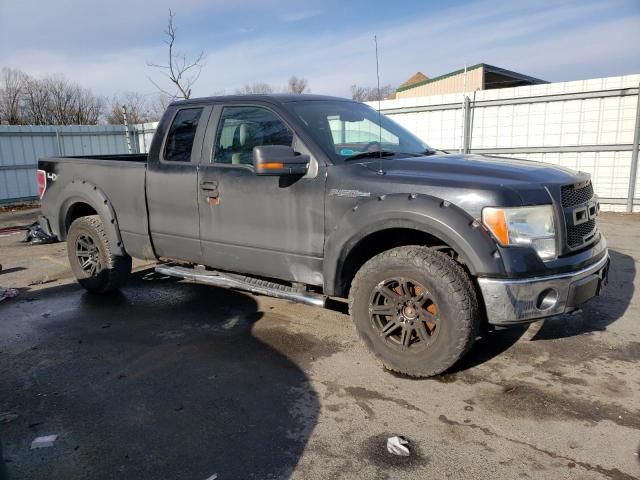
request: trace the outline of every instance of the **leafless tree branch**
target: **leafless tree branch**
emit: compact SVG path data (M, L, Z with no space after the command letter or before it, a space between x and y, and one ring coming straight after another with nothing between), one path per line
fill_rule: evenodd
M288 86L288 91L291 93L298 94L307 93L309 92L307 79L300 77L294 76L289 77Z
M9 124L18 124L23 123L24 104L24 90L29 77L21 71L8 68L3 68L0 75L0 122L5 122Z
M172 93L164 89L152 79L149 77L150 82L158 89L160 93L169 97L173 99L176 98L175 93L176 92Z
M205 56L203 50L192 60L188 60L186 55L175 51L176 36L175 15L170 9L167 27L164 32L165 38L163 41L168 47L168 61L166 65L147 62L148 66L166 71L165 75L176 90L176 92L172 94L165 89L160 87L157 83L150 79L152 84L161 92L177 98L189 99L191 95L191 89L200 76L204 63Z
M255 82L252 84L246 84L242 87L234 91L237 95L260 94L268 94L273 93L277 90L272 86L263 82Z
M100 120L104 107L104 102L103 98L61 76L54 76L41 79L36 79L18 70L3 69L0 79L0 123L43 125L95 124Z
M364 87L353 84L350 88L351 90L352 99L363 102L367 101L371 101L382 100L386 99L395 92L395 89L390 85L381 86L379 90L377 87Z

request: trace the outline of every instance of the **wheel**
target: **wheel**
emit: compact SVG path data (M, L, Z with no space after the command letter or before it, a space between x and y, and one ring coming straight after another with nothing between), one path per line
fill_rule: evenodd
M102 220L97 214L76 219L70 226L67 237L67 246L68 256L71 268L79 283L88 291L98 293L106 293L118 289L126 283L131 271L132 261L129 255L114 255L111 250Z
M443 372L456 363L468 350L475 340L480 322L480 314L476 292L469 277L459 264L445 254L425 247L409 246L391 249L378 255L365 263L357 273L352 283L349 299L349 310L359 336L373 354L387 369L416 377L429 377Z

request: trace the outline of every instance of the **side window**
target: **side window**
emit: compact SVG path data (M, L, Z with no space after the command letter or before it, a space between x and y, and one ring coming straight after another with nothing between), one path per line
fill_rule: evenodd
M293 134L278 116L269 110L261 107L245 106L247 107L227 107L223 108L217 130L212 162L223 164L252 164L253 147L263 145L280 145L291 146L293 141Z
M193 144L198 124L203 108L186 108L178 111L174 118L167 134L163 158L167 161L186 162L190 162Z

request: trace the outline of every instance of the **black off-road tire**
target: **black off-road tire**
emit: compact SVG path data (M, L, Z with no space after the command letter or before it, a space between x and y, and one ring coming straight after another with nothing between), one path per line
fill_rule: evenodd
M80 217L72 223L67 234L67 251L71 268L80 285L90 292L95 293L106 293L122 287L126 282L130 274L132 266L132 260L129 255L114 255L104 228L104 225L99 215ZM89 257L78 257L78 243L80 238L83 244L90 244L95 246L93 257L99 266L94 273L88 268L84 268L81 260Z
M427 247L415 246L406 246L385 251L365 263L357 273L352 283L349 299L349 310L359 336L373 355L386 369L415 377L429 377L442 373L454 365L471 347L477 336L481 318L476 291L469 277L462 267L447 255ZM413 344L403 348L401 336L400 345L395 345L384 334L375 319L392 317L377 317L373 315L376 296L385 283L394 278L410 279L414 283L425 287L437 307L430 307L440 316L433 331L438 333L412 352ZM417 330L411 334L416 342L420 341ZM384 297L383 308L392 303L385 298L392 296ZM405 317L400 315L401 322L405 322Z

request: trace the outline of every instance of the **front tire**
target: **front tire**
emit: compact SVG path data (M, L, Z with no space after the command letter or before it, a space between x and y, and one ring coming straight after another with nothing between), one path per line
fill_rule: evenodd
M352 283L349 299L350 313L359 335L374 356L389 370L416 377L427 377L439 374L450 368L469 350L476 338L480 321L480 313L476 292L469 277L459 264L445 254L426 247L410 246L390 249L367 261L357 273Z
M67 248L69 261L73 272L81 286L93 293L106 293L117 289L125 284L131 272L132 260L129 255L114 255L104 228L104 224L98 214L76 219L70 226L67 237Z

